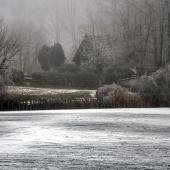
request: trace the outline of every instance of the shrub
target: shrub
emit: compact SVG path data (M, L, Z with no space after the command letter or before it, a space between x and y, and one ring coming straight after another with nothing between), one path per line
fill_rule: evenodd
M24 80L24 73L22 71L14 69L13 71L12 69L11 78L14 83L22 83Z
M114 84L110 85L105 85L105 86L98 89L96 95L96 96L98 99L103 101L104 103L113 107L146 107L147 105L147 104L144 100L139 94L130 92L126 89L121 87L121 86Z
M46 80L44 79L45 77L43 73L35 72L37 73L34 73L31 75L34 81L42 82Z
M111 83L119 81L119 80L132 77L134 74L134 72L128 68L125 68L117 66L111 66L113 67L109 67L108 70L107 68L104 74L104 82L107 84L111 84Z
M78 73L73 76L75 76L74 79L75 79L74 82L76 86L90 88L96 88L99 84L98 76L94 73L93 72L85 71L82 71L78 72Z
M56 70L57 68L58 67L64 64L66 58L65 57L64 51L61 44L57 43L57 44L52 45L54 46L49 47L45 45L40 49L38 56L38 60L43 70L48 71L51 69Z
M36 73L32 74L33 80L37 81L38 84L46 86L56 86L60 87L82 88L94 88L98 87L99 82L98 79L97 75L95 73L82 70L81 71L73 72L67 72L69 71L63 72L57 72L49 73L51 72L40 73Z
M50 65L49 61L50 55L50 47L49 47L45 45L40 49L38 56L38 60L40 64L42 69L46 71L49 71L50 69Z
M82 70L76 65L74 64L65 64L67 65L60 66L58 69L59 72L67 72L74 73L77 72Z
M159 89L158 88L157 84L154 78L150 76L144 75L141 77L140 77L139 81L137 83L137 87L135 87L139 90L137 91L142 94L143 93L151 94L153 93L157 93L155 92Z
M54 44L51 48L50 46L50 51L49 62L52 69L56 70L57 67L63 65L65 61L66 58L65 57L64 51L62 45L58 43L56 44Z
M0 75L0 98L1 98L6 95L6 89L3 77Z
M153 73L148 76L149 75L144 75L139 78L133 86L134 91L139 93L140 95L144 96L146 101L148 102L153 106L170 106L170 92L169 94L170 88L170 66L168 65L164 68L162 68Z

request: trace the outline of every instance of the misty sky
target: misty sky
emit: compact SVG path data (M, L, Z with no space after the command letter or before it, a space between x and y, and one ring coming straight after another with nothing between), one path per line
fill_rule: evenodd
M44 35L45 33L48 38L48 42L52 44L56 41L56 39L62 43L64 47L67 52L70 50L72 42L71 33L72 35L72 27L71 14L74 18L75 26L74 30L76 30L78 36L79 34L81 25L86 24L87 20L87 10L89 7L94 9L95 8L93 2L95 0L0 0L0 17L5 19L8 24L13 24L18 25L20 24L31 25L31 24L35 26L39 29L44 31ZM81 37L77 38L81 39Z

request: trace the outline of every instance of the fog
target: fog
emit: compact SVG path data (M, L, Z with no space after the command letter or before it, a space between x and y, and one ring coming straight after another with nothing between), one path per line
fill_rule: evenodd
M64 47L64 49L68 55L73 45L73 41L79 41L82 37L81 26L87 23L87 14L88 16L87 10L90 6L95 12L95 6L93 1L83 0L44 0L0 0L0 18L3 18L14 30L14 28L18 29L22 26L29 28L31 27L35 28L39 31L42 31L45 37L48 44L52 44L57 41L61 43ZM73 34L77 36L73 38Z
M153 72L163 67L170 61L168 49L169 40L168 36L169 30L167 26L169 23L168 15L170 8L170 4L168 0L153 0L149 1L143 0L0 0L0 18L4 18L4 23L1 24L2 40L1 44L9 50L4 53L4 49L0 50L2 54L0 62L2 70L7 70L2 67L20 70L24 73L30 74L45 71L57 72L60 66L67 66L67 64L72 64L82 70L91 71L95 74L101 75L101 81L106 74L115 72L108 70L114 68L115 65L133 70L133 74L143 75L147 72ZM58 44L61 54L55 50L58 56L43 45L45 45L50 48ZM8 24L8 30L3 32L3 26ZM112 76L108 75L109 83L113 83ZM116 74L115 76L119 78Z

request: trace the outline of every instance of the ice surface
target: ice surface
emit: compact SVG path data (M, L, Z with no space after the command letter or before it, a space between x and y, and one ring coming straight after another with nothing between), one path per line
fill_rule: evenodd
M6 170L27 169L102 169L161 169L170 169L170 109L167 108L163 109L124 109L90 110L72 110L24 112L6 112L0 113L0 169Z

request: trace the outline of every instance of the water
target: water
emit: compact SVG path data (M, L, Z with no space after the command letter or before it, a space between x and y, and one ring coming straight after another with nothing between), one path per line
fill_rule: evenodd
M115 110L102 110L50 111L28 112L14 112L0 113L0 170L37 170L78 169L116 169L120 170L147 169L162 170L170 169L170 109L117 109Z

